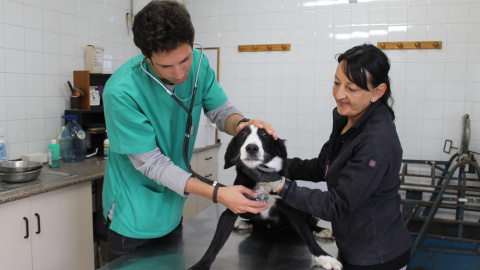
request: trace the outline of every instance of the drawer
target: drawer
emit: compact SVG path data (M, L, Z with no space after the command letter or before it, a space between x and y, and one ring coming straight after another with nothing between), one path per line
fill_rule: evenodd
M216 148L196 153L197 155L197 165L198 170L202 170L204 168L217 164L218 160L218 149Z
M195 171L199 170L198 169L198 153L194 153L192 156L190 164L191 168Z
M218 181L218 169L217 164L213 164L213 165L199 170L196 172L200 175L209 179Z

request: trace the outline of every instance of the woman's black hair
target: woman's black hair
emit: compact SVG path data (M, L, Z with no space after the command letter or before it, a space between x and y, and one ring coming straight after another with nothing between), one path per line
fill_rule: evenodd
M364 44L362 45L356 46L337 56L338 63L344 62L343 67L345 73L349 80L353 82L360 87L369 90L369 84L374 87L374 88L383 83L387 84L387 88L384 94L379 100L389 109L393 121L396 117L392 108L394 101L391 95L390 79L388 75L390 68L390 61L383 51L370 44ZM367 76L367 70L370 76Z
M194 37L195 33L189 12L184 5L175 1L166 0L162 1L152 1L139 12L135 14L132 29L135 44L147 58L151 58L153 53L162 52L170 52L178 48L183 44L188 44L193 47Z

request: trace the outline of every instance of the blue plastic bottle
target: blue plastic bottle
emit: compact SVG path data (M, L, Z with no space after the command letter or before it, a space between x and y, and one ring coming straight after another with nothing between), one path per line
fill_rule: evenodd
M68 122L60 137L60 147L61 157L64 162L80 162L85 160L86 154L87 143L86 136L85 132L79 124L78 124L76 115L68 115L61 117L69 121Z

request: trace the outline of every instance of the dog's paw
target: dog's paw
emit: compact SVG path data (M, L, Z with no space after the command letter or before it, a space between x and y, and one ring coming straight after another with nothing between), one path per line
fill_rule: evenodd
M236 220L234 225L234 229L237 230L248 230L253 228L253 225L243 220Z
M314 237L324 239L334 239L333 232L333 231L329 229L325 229L319 232L313 231L313 233Z
M315 257L316 262L321 266L326 269L333 270L341 270L343 267L341 263L336 259L330 256L317 256L319 257Z

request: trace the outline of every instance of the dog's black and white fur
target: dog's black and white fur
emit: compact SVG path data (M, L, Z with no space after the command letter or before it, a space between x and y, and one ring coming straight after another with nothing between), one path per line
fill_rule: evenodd
M263 129L250 125L233 138L229 144L225 156L225 169L236 166L237 176L233 185L242 185L256 190L259 194L269 189L247 175L251 175L248 170L254 170L261 164L273 168L283 176L287 176L285 161L287 157L286 147L284 141L280 139L275 140ZM241 216L248 219L248 224L255 226L261 224L275 231L280 231L287 226L292 226L307 245L310 251L319 265L326 269L333 269L338 270L342 269L341 263L323 250L315 240L314 235L329 232L331 238L331 231L316 226L317 219L284 203L279 196L269 193L269 203L271 207L267 210L259 214L242 214ZM189 269L209 269L213 262L234 228L241 229L250 226L240 222L235 225L238 215L226 208L220 217L215 234L208 249L200 261Z

